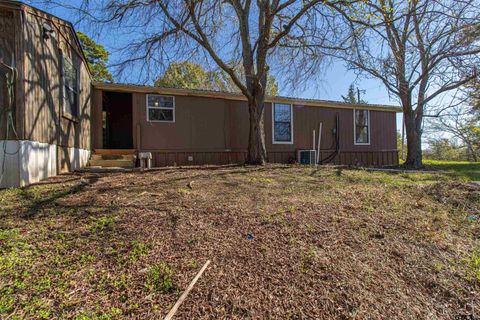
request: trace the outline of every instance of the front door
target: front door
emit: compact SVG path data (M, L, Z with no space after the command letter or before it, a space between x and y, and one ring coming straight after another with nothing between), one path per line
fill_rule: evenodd
M108 92L104 92L102 120L104 147L106 149L133 149L132 112L132 94L128 93Z

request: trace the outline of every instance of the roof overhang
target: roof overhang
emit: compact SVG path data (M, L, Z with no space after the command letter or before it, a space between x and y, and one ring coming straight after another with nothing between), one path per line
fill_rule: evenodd
M159 94L181 96L201 97L222 99L238 101L247 101L246 97L239 93L232 93L202 90L189 89L167 88L150 86L127 84L119 84L100 82L93 82L94 88L105 91L125 92L132 93ZM271 96L267 96L266 102L275 103L285 103L297 105L331 108L352 109L362 109L393 112L402 112L401 108L397 106L368 104L353 104L349 103L325 100L309 99L296 98L292 97Z

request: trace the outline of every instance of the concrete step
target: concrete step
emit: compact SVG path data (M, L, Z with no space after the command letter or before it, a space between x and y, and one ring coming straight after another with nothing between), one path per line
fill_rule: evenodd
M94 154L113 155L134 155L136 154L136 150L134 149L94 149Z
M135 166L135 162L131 160L111 160L95 159L91 159L89 162L89 166L94 167L92 166L105 167L113 167L128 168L132 168Z
M136 155L128 154L92 154L91 156L91 160L124 160L135 161L136 159Z

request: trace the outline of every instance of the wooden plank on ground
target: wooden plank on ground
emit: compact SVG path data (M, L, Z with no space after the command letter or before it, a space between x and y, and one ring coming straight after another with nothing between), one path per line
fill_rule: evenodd
M180 306L186 298L191 290L192 290L195 284L204 272L210 263L212 261L208 260L197 274L193 280L191 282L187 288L180 297L177 301L173 307L164 319L165 320L171 320Z

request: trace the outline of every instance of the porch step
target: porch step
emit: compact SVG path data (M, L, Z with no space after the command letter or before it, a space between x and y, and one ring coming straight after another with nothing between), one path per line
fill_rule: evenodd
M134 149L95 149L94 152L95 154L110 155L136 155L136 150Z
M117 154L92 154L90 160L135 160L135 155Z
M134 168L136 163L136 150L124 149L95 149L90 158L88 165L89 167L106 168Z
M133 168L135 163L131 160L95 160L93 159L89 161L89 166L96 167L112 167L129 168Z

